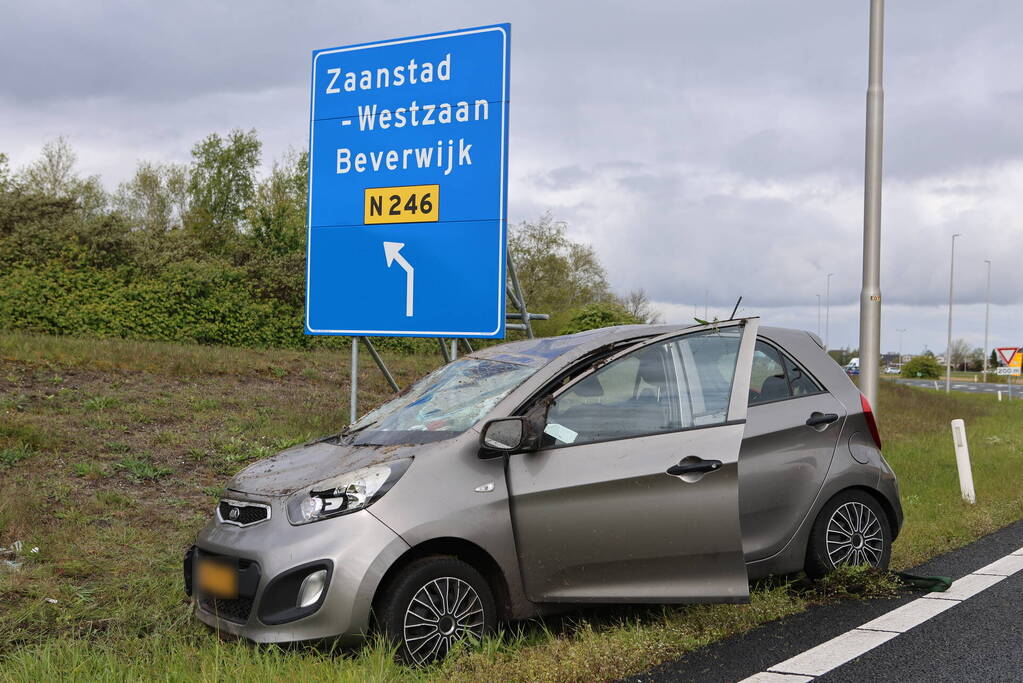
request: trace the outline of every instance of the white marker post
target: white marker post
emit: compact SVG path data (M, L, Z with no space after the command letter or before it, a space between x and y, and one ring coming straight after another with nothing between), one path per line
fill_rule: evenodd
M964 421L960 419L953 419L951 423L962 497L968 503L975 504L976 500Z

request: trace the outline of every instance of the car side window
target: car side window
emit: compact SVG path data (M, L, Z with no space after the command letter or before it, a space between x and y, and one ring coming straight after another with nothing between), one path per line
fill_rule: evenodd
M551 446L588 443L675 431L687 428L717 424L726 421L741 332L726 330L692 334L640 349L608 364L558 395L548 411L543 446Z
M786 369L791 389L792 396L803 396L819 393L824 390L817 384L815 380L808 375L797 365L785 355L784 360Z
M753 405L787 398L792 395L787 376L782 356L778 350L762 341L758 340L755 346L750 383L749 404Z
M556 398L548 413L544 445L578 444L675 430L679 428L678 394L670 350L666 344L658 344L638 351L612 362L574 385Z

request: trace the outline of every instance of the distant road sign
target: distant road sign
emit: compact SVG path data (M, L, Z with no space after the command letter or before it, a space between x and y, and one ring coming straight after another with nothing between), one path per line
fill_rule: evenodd
M504 337L505 326L505 273L510 25L504 24L316 51L313 56L310 135L306 315L307 334L475 337Z
M1000 347L996 349L1003 364L1010 366L1020 367L1023 354L1020 354L1018 347Z

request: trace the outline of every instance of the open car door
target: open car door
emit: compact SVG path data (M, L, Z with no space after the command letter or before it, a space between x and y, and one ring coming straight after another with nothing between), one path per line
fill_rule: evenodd
M645 340L579 376L553 393L540 450L509 456L508 468L511 508L521 566L528 598L537 602L651 602L746 601L748 584L739 520L738 491L738 457L745 425L751 365L758 322L755 318L718 323Z

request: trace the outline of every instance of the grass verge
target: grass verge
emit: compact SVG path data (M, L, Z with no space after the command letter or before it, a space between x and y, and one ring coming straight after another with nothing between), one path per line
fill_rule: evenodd
M336 352L258 351L109 340L101 341L0 333L0 547L22 539L25 548L18 571L0 570L0 680L128 680L274 680L297 677L313 680L599 680L633 673L707 643L828 600L884 593L883 581L844 575L809 592L790 584L765 583L755 587L750 604L586 610L562 618L512 625L508 632L429 670L413 671L395 665L380 643L349 652L225 643L191 619L179 579L181 553L208 517L227 477L248 462L314 436L335 431L347 415L347 354ZM1023 402L1000 403L992 396L938 393L885 382L878 411L887 457L900 476L907 522L893 552L893 566L903 569L1023 517ZM966 419L979 503L973 507L960 501L948 421ZM441 362L438 357L386 357L402 387ZM360 378L365 409L390 393L378 372L366 364Z

